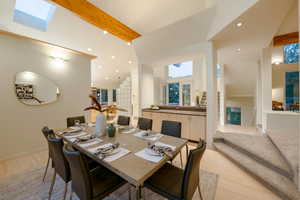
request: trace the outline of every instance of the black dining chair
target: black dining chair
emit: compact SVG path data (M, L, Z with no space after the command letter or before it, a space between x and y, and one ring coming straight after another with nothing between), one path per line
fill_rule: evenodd
M138 120L137 128L141 129L142 130L152 130L152 123L153 123L152 119L150 119L139 117Z
M63 151L69 163L71 171L72 177L71 189L72 188L70 199L72 199L72 192L76 193L80 200L95 200L102 199L110 194L125 184L127 183L121 178L105 168L98 168L90 171L88 168L87 162L84 156L80 152L70 148L65 147ZM130 189L129 191L129 200L130 198Z
M65 183L65 188L63 200L64 199L66 198L68 184L71 180L71 173L70 168L68 162L65 157L63 152L63 148L64 144L62 139L49 136L48 139L49 146L52 156L52 160L54 164L54 173L49 192L49 200L51 199L51 197L54 185L55 185L56 176L57 174L62 178Z
M82 124L85 123L85 117L83 116L77 116L75 117L71 117L67 118L67 127L70 127L75 125L77 120L78 121L80 121L78 122Z
M201 159L205 151L206 147L206 143L202 139L199 143L197 149L191 150L189 155L185 170L174 166L168 163L166 164L153 175L144 183L144 187L149 189L159 194L168 199L173 200L190 200L192 199L196 189L198 188L199 195L201 200L203 200L199 182L200 178L199 176L200 164Z
M48 169L50 162L52 159L51 152L49 148L48 137L49 136L51 135L54 136L54 131L51 129L50 129L46 126L42 128L42 132L44 136L47 141L48 147L48 157L46 166L45 171L43 177L43 182L44 182Z
M118 117L117 124L123 126L129 126L130 124L130 117L126 116L119 115Z
M161 133L165 135L172 136L174 137L181 138L181 128L182 126L180 122L172 121L163 120L162 122ZM180 155L181 167L183 167L183 164L182 153L180 149Z

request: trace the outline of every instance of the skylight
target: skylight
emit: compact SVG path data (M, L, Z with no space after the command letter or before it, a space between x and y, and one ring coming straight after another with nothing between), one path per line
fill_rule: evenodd
M43 0L16 0L15 10L14 17L14 21L17 23L31 27L39 30L46 31L48 26L48 24L51 19L53 15L55 10L55 6Z
M168 65L168 74L169 78L174 78L185 77L192 76L193 70L193 62L191 61L186 61L188 62L184 62L176 64Z

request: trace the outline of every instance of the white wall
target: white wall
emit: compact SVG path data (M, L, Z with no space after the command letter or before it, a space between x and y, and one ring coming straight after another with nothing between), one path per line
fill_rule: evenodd
M201 95L207 88L206 86L207 82L206 67L205 58L201 51L195 49L195 52L191 54L189 53L187 54L183 51L181 55L173 56L163 59L152 64L154 75L155 81L155 90L159 90L161 91L154 96L154 102L158 102L158 104L162 104L163 100L162 96L163 94L162 87L170 82L179 82L183 83L187 82L191 83L191 106L196 104L195 100L197 95ZM186 61L193 61L193 73L192 77L176 78L172 79L168 78L168 72L167 65L177 63L185 62ZM160 84L156 84L158 82Z
M16 38L4 35L0 35L0 58L1 62L0 67L0 75L1 73L0 86L1 95L0 104L0 109L1 113L0 118L0 160L11 158L16 156L41 150L47 148L46 142L41 132L42 127L46 125L54 129L62 128L66 127L66 118L70 116L82 115L87 114L82 110L90 104L88 96L90 92L90 58L85 56L70 53L62 49L43 45L26 40ZM28 106L19 102L16 97L14 87L14 80L17 73L24 71L29 71L37 73L47 78L57 84L61 92L60 100L51 104L40 106ZM50 51L61 52L69 60L62 66L58 66L53 63L53 59L49 57Z

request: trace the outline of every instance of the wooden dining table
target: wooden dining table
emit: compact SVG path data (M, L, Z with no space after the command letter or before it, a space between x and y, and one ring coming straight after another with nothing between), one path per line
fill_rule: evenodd
M141 189L145 181L163 166L167 162L172 159L172 158L165 156L158 162L152 162L142 158L135 155L135 153L140 151L148 147L149 140L148 140L134 136L135 135L131 133L124 133L117 129L116 133L114 137L108 137L107 135L99 137L102 141L101 143L93 145L86 147L82 147L77 143L72 142L72 141L63 135L59 134L62 130L58 130L54 133L59 137L63 138L66 142L73 145L73 147L77 149L81 152L100 164L113 172L121 177L125 180L130 184L136 188L136 199L141 199ZM89 151L87 150L90 148L94 148L102 145L108 143L119 143L121 147L126 149L130 151L130 153L118 159L111 162L107 162L102 159ZM178 154L184 146L186 146L188 141L185 139L164 135L156 141L170 145L171 145L177 148L172 152L173 158ZM90 134L95 134L95 128L86 126L86 128L82 131Z

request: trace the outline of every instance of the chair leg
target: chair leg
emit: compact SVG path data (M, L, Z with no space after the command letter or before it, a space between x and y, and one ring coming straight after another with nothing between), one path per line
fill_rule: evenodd
M131 200L131 187L129 183L128 186L128 199Z
M183 163L182 156L182 152L180 150L180 158L181 164L181 168L183 168Z
M145 200L146 200L146 189L144 188L142 188L142 199Z
M73 195L72 187L72 183L71 185L70 198L70 200L72 200L72 193Z
M56 178L56 172L54 169L54 173L52 181L49 192L49 200L51 199L51 196L55 182Z
M200 198L200 200L203 200L202 194L200 189L200 185L198 183L198 190Z
M189 155L188 149L188 145L186 143L186 162L188 159L188 153Z
M63 199L64 200L66 199L67 191L68 187L68 183L65 183L65 189Z
M45 171L43 177L43 182L44 182L47 172L49 166L50 160L50 156L48 156L48 158Z

